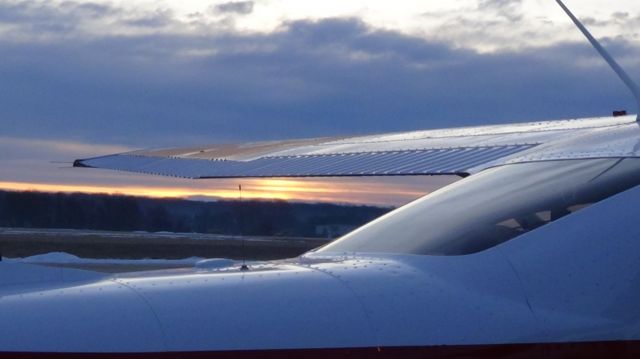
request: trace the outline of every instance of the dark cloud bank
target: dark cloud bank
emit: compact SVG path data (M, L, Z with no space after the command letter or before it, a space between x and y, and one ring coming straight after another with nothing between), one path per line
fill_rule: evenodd
M356 19L333 19L316 22L300 21L284 24L279 31L269 34L246 34L229 31L209 31L207 35L173 35L169 32L126 36L59 36L73 32L74 22L83 16L120 16L123 23L145 26L165 26L173 21L166 12L156 12L156 17L133 19L124 15L118 9L85 6L50 13L45 16L24 5L0 6L0 23L37 28L37 32L51 35L48 41L18 41L0 38L0 114L3 136L33 137L119 143L144 146L187 144L210 141L251 140L381 132L598 115L607 115L612 109L625 108L636 111L626 90L586 43L568 44L511 52L484 54L398 33L373 29ZM605 43L618 58L631 58L639 52L619 39ZM640 67L629 69L632 75L640 75Z

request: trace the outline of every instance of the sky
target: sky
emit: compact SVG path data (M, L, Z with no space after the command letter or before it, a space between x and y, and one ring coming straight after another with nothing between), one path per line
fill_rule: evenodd
M145 148L373 133L606 115L617 108L635 112L633 98L552 0L462 0L456 1L372 0L138 1L8 1L0 1L0 189L101 192L197 198L237 198L237 185L242 182L246 197L399 205L456 179L429 177L393 179L229 180L192 181L94 170L68 168L74 159ZM567 4L635 79L640 79L640 2L627 0L565 0Z

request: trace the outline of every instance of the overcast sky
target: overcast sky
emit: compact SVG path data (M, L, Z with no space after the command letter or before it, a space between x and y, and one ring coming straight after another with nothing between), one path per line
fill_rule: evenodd
M119 184L127 177L138 185L150 177L129 176L111 180L111 174L63 169L64 164L50 164L51 160L69 161L76 158L140 148L224 142L355 134L606 115L615 109L636 110L626 89L586 42L553 0L367 1L322 0L190 1L0 1L0 147L7 155L1 158L0 189L27 182L33 188L45 184L100 185ZM567 4L635 78L640 78L640 2L628 0L566 0ZM148 179L148 183L168 188L173 184L165 179ZM416 184L403 184L399 192L416 194Z

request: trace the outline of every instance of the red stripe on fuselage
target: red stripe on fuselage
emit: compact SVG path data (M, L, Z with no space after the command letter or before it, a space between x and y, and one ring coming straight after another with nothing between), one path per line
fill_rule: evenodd
M604 341L600 342L543 343L523 344L457 345L439 346L407 347L357 348L311 349L259 350L235 351L206 351L184 352L136 353L80 353L0 352L0 358L35 359L61 359L65 358L80 359L105 359L109 358L126 359L149 359L153 358L166 359L203 359L207 358L224 359L247 359L316 358L328 358L332 359L349 358L491 358L625 358L640 358L640 341Z

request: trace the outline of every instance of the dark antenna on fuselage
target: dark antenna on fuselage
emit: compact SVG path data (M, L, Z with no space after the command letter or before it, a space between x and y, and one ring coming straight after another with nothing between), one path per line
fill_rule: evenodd
M242 192L242 185L240 184L238 185L239 199L239 226L242 246L241 250L242 254L242 264L240 269L244 271L249 269L246 263L246 251L245 244L244 227L244 210Z
M584 35L596 50L604 59L629 89L632 93L636 101L638 113L635 121L640 122L640 89L638 86L630 77L626 72L615 60L601 45L591 34L587 29L573 14L565 5L561 0L555 0L558 4L565 12Z

